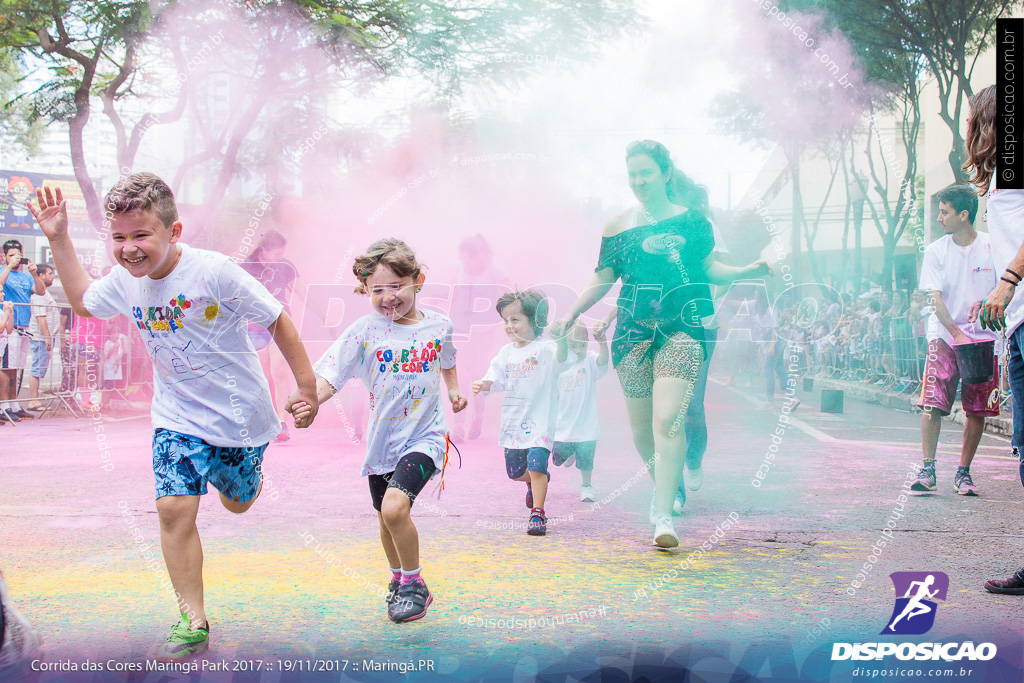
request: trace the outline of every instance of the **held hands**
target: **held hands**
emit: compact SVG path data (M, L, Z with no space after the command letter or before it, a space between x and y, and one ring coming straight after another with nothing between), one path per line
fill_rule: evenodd
M751 266L753 277L770 277L774 275L774 270L771 263L765 259L761 259L752 263Z
M995 331L1002 330L1006 326L1005 315L1005 310L1014 296L1014 287L1005 281L1000 281L993 291L981 302L979 319L983 328Z
M30 200L26 201L26 205L40 226L44 234L49 240L60 239L67 235L68 222L67 211L67 202L63 197L61 189L57 186L55 198L50 187L45 187L45 197L42 189L36 189L37 202L40 208L36 209Z
M555 321L548 327L552 338L557 339L565 336L567 330L575 324L575 320L567 317Z
M605 320L601 320L593 325L592 332L595 340L599 342L605 342L607 338L606 335L610 324Z
M473 382L472 387L474 395L478 394L482 392L486 392L490 391L493 381L477 380Z
M456 389L449 390L449 399L452 405L453 412L458 413L465 409L468 405L468 400Z
M312 392L305 390L300 387L293 392L288 398L284 409L293 416L295 427L300 429L309 427L312 423L318 411L319 405L316 388L314 387Z

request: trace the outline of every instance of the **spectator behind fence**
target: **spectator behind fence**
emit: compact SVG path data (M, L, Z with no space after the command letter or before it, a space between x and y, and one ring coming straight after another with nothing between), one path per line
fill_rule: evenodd
M36 273L36 266L23 256L23 248L19 241L12 239L3 244L3 266L0 270L0 284L3 288L5 298L14 304L14 331L9 335L7 361L0 370L0 402L6 410L0 412L0 421L17 421L33 416L21 408L18 397L21 388L18 371L27 368L29 344L28 328L31 316L30 305L30 292L41 294L45 292L45 286Z
M915 492L936 491L935 459L942 417L950 414L960 377L953 346L981 340L996 340L998 336L975 325L981 301L997 282L989 236L974 229L973 224L978 208L978 198L967 185L950 185L938 193L939 205L938 221L946 234L928 247L923 258L919 287L927 293L933 310L927 328L928 350L921 396L918 403L923 409L921 426L923 461L917 481L911 487ZM960 463L954 478L954 489L959 495L974 496L979 492L972 480L970 466L984 430L985 418L999 415L998 356L993 379L984 383L962 385L961 398L966 417Z
M29 411L41 411L45 406L38 401L40 382L46 375L49 368L54 336L60 329L59 310L55 299L49 289L53 285L55 274L53 267L47 264L38 266L37 274L47 288L44 294L31 294L31 319L28 330L32 349L32 357L29 381Z
M124 378L124 367L131 341L124 332L124 322L127 318L119 317L108 322L108 335L103 345L102 362L102 388L103 386L101 409L105 410L112 406L112 400L117 391L125 387Z

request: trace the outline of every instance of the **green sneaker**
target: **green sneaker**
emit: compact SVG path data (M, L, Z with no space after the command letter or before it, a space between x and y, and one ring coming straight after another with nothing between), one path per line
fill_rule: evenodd
M205 628L190 630L190 622L187 614L183 614L181 621L173 625L170 633L165 642L159 649L155 657L157 661L166 662L181 661L205 651L209 645L209 625L208 621Z

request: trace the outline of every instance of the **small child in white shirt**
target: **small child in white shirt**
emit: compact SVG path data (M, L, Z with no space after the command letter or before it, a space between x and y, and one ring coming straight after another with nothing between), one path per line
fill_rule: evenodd
M596 499L591 484L596 446L601 434L596 393L596 380L607 374L609 367L609 350L604 327L595 327L594 338L599 344L599 352L588 352L589 337L587 327L577 320L568 339L568 348L577 359L559 376L558 416L551 462L556 466L574 464L582 476L581 501L592 502Z
M547 325L547 302L544 294L536 290L524 290L507 294L498 299L496 310L505 322L505 331L512 343L503 347L492 361L484 378L473 383L474 393L502 390L506 393L502 409L499 443L505 450L506 468L509 479L527 483L526 506L532 511L526 532L531 535L546 535L546 520L544 505L550 476L547 471L548 460L554 444L558 405L558 377L567 367L568 349L565 335L555 342L538 338Z
M367 449L361 475L368 476L372 503L378 515L381 541L392 575L386 599L389 618L398 623L422 618L434 599L420 573L419 536L411 517L411 507L420 492L435 474L443 474L450 441L441 397L447 398L456 414L468 405L458 388L455 347L452 342L453 324L446 316L416 307L416 296L426 279L412 249L403 241L391 238L379 240L354 262L353 270L360 283L359 290L370 296L373 312L355 321L316 363L318 404L326 402L351 379L360 378L370 392L369 421L366 434ZM300 427L309 408L296 392L286 406ZM439 386L443 378L448 394L443 395Z

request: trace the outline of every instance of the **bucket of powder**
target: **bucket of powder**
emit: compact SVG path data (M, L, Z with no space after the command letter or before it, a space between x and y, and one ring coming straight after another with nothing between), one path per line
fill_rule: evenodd
M964 384L979 384L988 382L993 379L995 370L994 361L994 339L954 345L953 349L955 354L960 375Z

